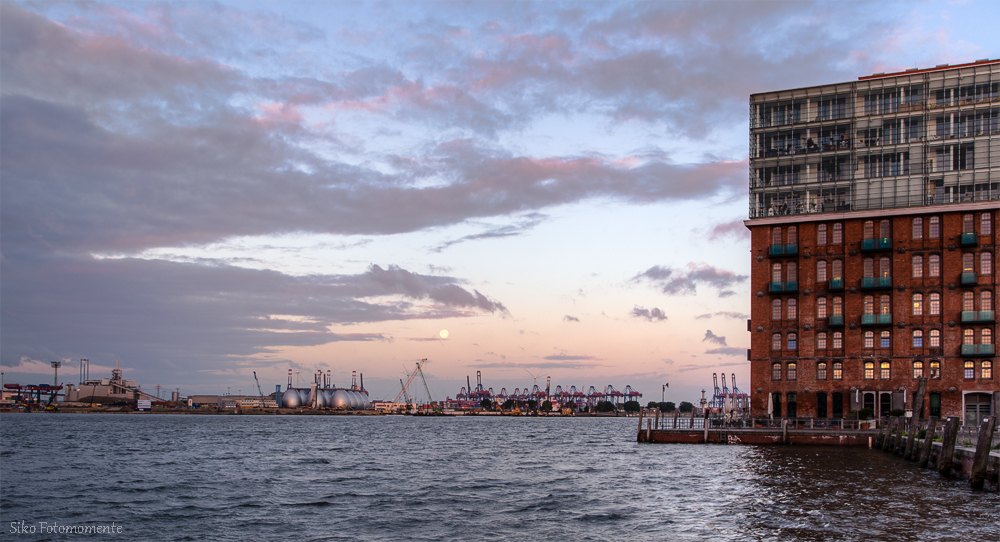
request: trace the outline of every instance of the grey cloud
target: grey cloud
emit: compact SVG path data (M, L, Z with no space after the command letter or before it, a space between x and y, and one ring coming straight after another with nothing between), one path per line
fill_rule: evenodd
M712 313L706 313L695 316L695 319L709 319L716 316L723 317L729 319L748 319L749 315L748 314L732 311L719 311Z
M749 239L749 231L743 223L743 219L739 219L730 222L722 223L715 225L712 229L709 235L709 240L718 240L727 237L731 237L739 239Z
M544 359L552 361L583 361L596 360L601 359L596 357L587 355L570 355L562 354L560 355L550 355L545 357Z
M726 340L724 336L718 336L714 334L711 330L706 330L704 338L703 337L702 342L706 342L706 341L721 345L722 346L726 346Z
M440 252L449 247L464 242L477 240L502 238L519 236L533 229L547 218L545 215L538 213L531 213L524 219L515 224L511 224L497 227L481 233L468 235L452 240L443 243L432 249L433 252Z
M568 322L576 322L576 323L580 322L579 318L570 315L566 315L563 317L563 321Z
M731 271L717 268L704 263L697 264L689 263L685 270L659 266L654 266L632 278L630 282L649 282L661 288L664 294L673 295L695 294L698 283L714 287L719 290L719 297L727 297L736 293L726 288L745 281L749 277L745 275L738 275Z
M657 321L663 321L667 320L667 317L663 311L658 308L647 309L637 306L631 311L631 316L645 319L650 322Z
M716 354L730 356L746 356L746 348L728 347L724 347L722 348L711 349L704 352L707 354Z
M750 362L744 361L738 361L740 362L717 363L714 362L709 365L691 364L679 367L675 370L678 372L687 372L697 370L713 369L721 367L740 366L745 366ZM741 349L741 354L737 355L745 355L746 351L745 349ZM729 354L733 356L738 354Z
M469 365L469 367L484 368L504 368L517 369L521 368L556 369L586 369L595 367L597 364L582 363L570 361L571 362L551 363L534 363L524 364L512 362L502 362L480 363L473 365Z

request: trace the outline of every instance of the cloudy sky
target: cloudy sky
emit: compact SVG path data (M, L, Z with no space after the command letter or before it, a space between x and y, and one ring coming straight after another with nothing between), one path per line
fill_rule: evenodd
M747 382L749 240L742 222L747 213L747 101L753 92L852 80L871 73L1000 57L996 2L769 2L681 3L347 2L115 3L0 2L0 249L0 358L6 382L52 382L49 360L65 360L60 381L77 381L79 358L90 358L93 376L108 376L117 358L130 379L183 392L250 392L256 370L267 393L292 367L305 382L315 370L330 370L338 385L358 370L375 398L394 397L407 366L424 357L432 394L453 396L478 369L496 393L552 377L553 385L633 387L658 401L665 381L671 384L668 400L694 400L716 372L736 373L739 384Z

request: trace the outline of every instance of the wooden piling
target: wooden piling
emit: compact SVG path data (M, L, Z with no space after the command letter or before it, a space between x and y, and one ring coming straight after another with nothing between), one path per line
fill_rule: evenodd
M708 419L706 417L704 425L703 438L703 442L707 444L708 443L709 429Z
M898 426L898 417L894 417L889 419L888 424L887 433L883 441L882 446L882 452L889 452L891 449L891 445L893 438L892 429Z
M939 473L942 477L950 477L952 466L954 451L957 439L958 425L958 417L949 417L946 423L943 437L942 446L937 462Z
M783 418L782 423L782 444L789 444L788 433L788 420Z
M929 420L922 449L920 450L918 467L923 468L927 468L929 463L933 443L933 439L938 419L937 417L931 417Z
M903 455L904 460L915 460L915 453L917 449L915 444L917 439L917 435L919 431L920 424L920 420L916 418L911 418L910 429L909 434Z
M890 418L884 417L879 419L879 431L876 437L874 445L878 448L882 448L885 436L888 431L889 419Z
M638 427L637 442L642 442L642 425L643 417L645 412L645 408L641 406L639 416Z
M660 417L661 413L659 409L657 409L656 416L655 427L656 429L660 429Z
M916 392L912 397L913 402L912 409L913 417L918 420L922 420L924 416L924 401L927 385L927 377L922 377L918 379L918 386Z
M646 442L652 442L651 438L651 434L653 422L653 419L648 419L647 421Z
M995 416L989 416L982 419L979 429L977 444L973 460L972 473L970 480L971 487L975 490L982 490L985 482L990 451L996 418Z
M902 437L904 430L906 426L906 417L900 417L897 426L897 433L892 446L891 451L894 455L898 455L903 447L902 441Z
M679 410L675 409L674 414L673 425L673 429L677 429L678 425Z

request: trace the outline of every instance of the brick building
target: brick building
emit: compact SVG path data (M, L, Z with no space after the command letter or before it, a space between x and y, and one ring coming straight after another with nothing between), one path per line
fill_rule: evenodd
M1000 199L1000 60L986 60L968 64L861 77L858 81L751 95L750 104L750 219L752 262L751 349L751 409L754 416L766 415L770 406L775 417L842 417L867 407L877 417L897 408L910 409L919 378L927 377L924 415L959 416L969 424L982 414L997 414L1000 392L996 363L996 271Z

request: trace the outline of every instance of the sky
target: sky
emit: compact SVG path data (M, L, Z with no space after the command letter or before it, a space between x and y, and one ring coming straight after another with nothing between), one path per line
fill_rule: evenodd
M92 377L108 377L116 362L144 387L192 393L255 393L254 371L267 394L293 370L305 386L318 369L345 386L358 371L374 399L394 398L407 374L421 358L432 397L452 396L481 370L484 386L509 392L535 384L638 390L647 400L695 401L712 388L712 373L735 375L744 392L748 381L749 239L747 230L748 100L751 93L853 80L868 74L1000 58L1000 3L990 2L851 2L831 2L120 2L0 2L0 360L6 383L53 382L50 361L63 361L59 382L78 382L80 358L90 359Z

